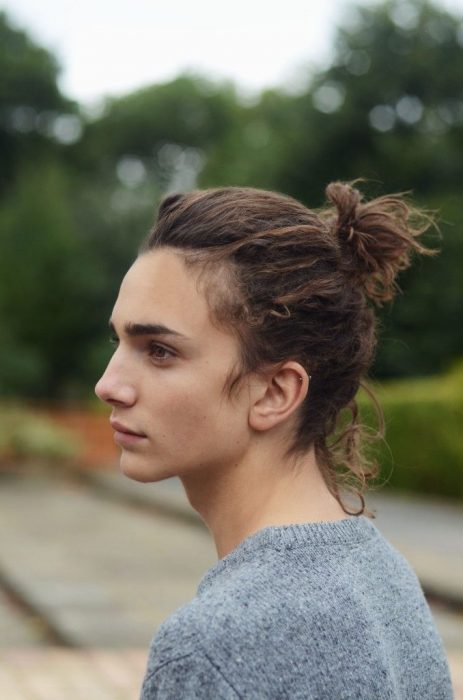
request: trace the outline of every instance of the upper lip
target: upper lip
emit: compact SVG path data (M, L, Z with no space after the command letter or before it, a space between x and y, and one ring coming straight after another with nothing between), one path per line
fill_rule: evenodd
M119 432L145 437L145 435L146 434L135 431L116 420L114 420L110 419L110 423L112 428L117 431Z

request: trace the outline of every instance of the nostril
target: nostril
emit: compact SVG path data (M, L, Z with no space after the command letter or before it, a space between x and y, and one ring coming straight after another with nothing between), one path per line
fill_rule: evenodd
M103 401L107 401L108 399L108 394L102 379L100 379L96 384L94 390L96 395L99 399Z

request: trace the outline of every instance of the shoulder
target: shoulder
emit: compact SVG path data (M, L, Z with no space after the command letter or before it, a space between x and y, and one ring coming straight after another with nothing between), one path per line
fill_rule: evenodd
M174 698L188 698L192 700L237 700L240 696L218 666L207 654L200 650L196 650L182 655L178 655L148 671L145 677L141 692L141 700L166 700Z
M191 601L179 608L160 625L151 642L150 649L150 662L160 665L179 655L183 656L201 649L207 652L224 636L230 636L253 613L257 600L265 601L270 597L263 593L259 585L249 579L244 573L240 575L232 571L228 577L206 591L201 592Z
M201 637L201 607L196 598L175 611L158 628L151 642L149 650L147 673L153 672L165 664L177 658L185 657L197 651Z
M273 556L262 556L225 571L207 587L201 588L195 598L177 610L160 625L150 645L148 668L151 672L174 659L201 652L216 660L224 654L241 656L240 651L244 646L250 651L262 646L262 638L271 637L273 632L287 624L290 616L301 610L303 596L301 588L304 583L312 592L312 607L317 608L317 596L314 592L315 587L322 593L322 586L318 586L311 575L286 558Z
M221 700L234 700L240 697L215 653L216 648L222 644L222 637L226 632L215 617L219 606L202 599L196 598L177 610L160 626L150 645L147 667L142 689L141 700L153 700L182 697Z
M253 574L251 576L247 565L228 572L226 576L209 588L200 592L195 598L178 609L160 625L150 644L147 673L153 673L164 665L176 659L200 652L212 659L216 658L217 651L240 645L240 641L245 637L254 636L259 628L266 626L274 619L277 603L268 571L266 567L257 572L252 564Z

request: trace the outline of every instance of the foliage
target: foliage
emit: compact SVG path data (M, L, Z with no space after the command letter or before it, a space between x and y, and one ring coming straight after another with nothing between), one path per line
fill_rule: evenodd
M236 128L239 109L234 88L230 85L217 85L197 76L184 74L166 84L147 87L127 96L108 101L102 117L89 124L80 148L84 162L102 175L116 172L122 183L131 188L149 178L160 189L189 189L195 184L196 179L204 164L204 154L213 152L217 145L230 139Z
M50 52L36 44L27 34L12 25L4 12L0 12L0 73L2 77L0 84L0 151L2 155L2 167L0 173L0 195L5 192L25 164L34 162L59 151L60 142L66 142L74 134L80 134L80 125L75 104L66 98L60 93L57 82L59 68L56 59Z
M0 302L0 314L2 333L0 381L3 395L25 382L29 393L52 391L54 382L62 383L69 363L73 364L78 351L79 331L82 326L80 315L83 287L83 276L78 274L77 263L78 242L66 196L65 174L50 164L43 164L36 169L22 172L16 187L4 201L1 214L1 244L0 275L2 287Z
M461 268L463 261L463 220L459 194L450 193L448 195L427 199L427 205L437 210L440 235L428 239L429 246L439 251L438 256L417 261L399 280L402 292L392 306L384 309L380 315L380 339L375 371L377 377L421 376L432 375L445 370L456 360L463 356L463 300L461 280Z
M0 391L3 396L21 394L31 397L53 397L77 398L83 393L73 377L78 376L87 394L108 356L107 323L120 280L139 242L131 230L143 230L147 223L137 208L112 211L108 200L113 195L101 187L98 191L85 185L77 186L73 177L57 162L43 162L34 169L23 170L16 186L4 200L0 216L0 236L2 253L0 260ZM107 211L102 206L106 201Z
M445 375L420 380L414 379L391 382L376 387L375 392L384 412L386 427L386 438L372 449L381 466L380 484L384 482L391 488L463 499L463 435L461 429L463 421L463 364L460 363ZM360 400L362 418L367 426L374 427L375 423L371 406L365 395Z
M420 0L396 1L348 9L345 21L339 28L335 42L335 55L332 65L315 76L308 91L300 99L299 108L302 118L297 139L293 139L293 147L286 172L282 171L282 186L302 198L315 199L321 194L324 184L334 177L344 179L361 176L396 190L409 190L412 184L415 191L425 196L454 191L463 172L463 165L457 154L463 139L463 105L460 100L463 53L461 23L456 17L430 3Z
M4 406L0 407L0 462L8 463L25 462L44 462L48 464L58 462L67 462L75 460L79 456L80 448L74 436L63 428L58 427L48 420L30 413L23 408Z

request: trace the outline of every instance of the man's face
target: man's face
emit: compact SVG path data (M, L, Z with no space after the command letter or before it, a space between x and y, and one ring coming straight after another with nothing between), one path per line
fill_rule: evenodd
M125 276L111 317L117 347L104 374L96 386L97 395L112 406L111 422L115 431L115 439L122 449L121 469L127 476L140 481L157 481L168 477L206 473L210 469L227 468L238 462L250 439L247 392L242 390L231 400L223 390L226 379L238 361L238 342L235 337L212 324L206 299L197 287L195 272L186 268L181 258L170 248L144 254L136 260Z

